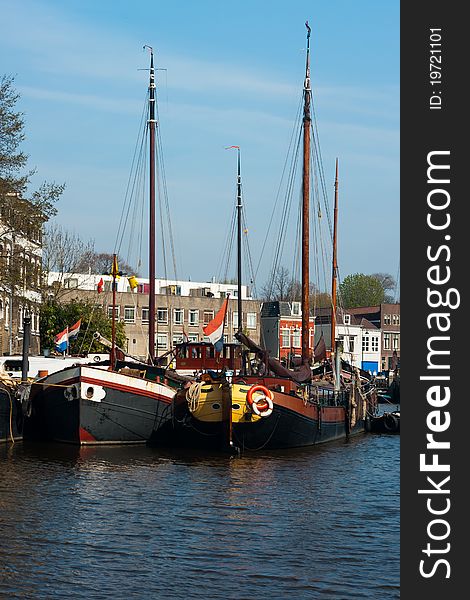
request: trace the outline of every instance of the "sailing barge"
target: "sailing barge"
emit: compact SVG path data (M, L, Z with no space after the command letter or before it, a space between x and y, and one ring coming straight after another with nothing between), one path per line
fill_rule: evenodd
M24 439L65 442L78 445L107 444L146 443L155 427L171 417L169 408L176 392L184 378L168 373L157 365L155 354L155 211L156 113L155 74L153 51L150 47L150 80L149 84L147 132L149 136L150 164L149 213L149 301L148 364L127 360L118 360L118 353L115 346L115 310L113 309L113 338L109 364L74 365L36 380L31 386L29 395L24 402L25 421L23 435ZM113 307L115 306L116 278L119 274L115 255L113 263Z
M226 354L219 354L218 370L209 370L204 362L206 349L199 344L181 344L176 358L177 369L192 360L191 366L204 374L177 392L172 403L172 418L155 428L150 441L151 445L172 445L199 446L233 452L291 448L309 446L341 439L364 432L366 420L373 411L375 391L370 381L362 377L358 370L350 369L344 378L339 347L333 348L331 360L319 363L312 369L319 356L313 356L310 349L309 264L310 147L311 123L310 52L310 28L306 22L307 30L306 66L303 95L302 253L302 356L298 369L288 369L243 333L241 318L236 336L240 343L238 357L228 364ZM238 315L242 315L241 287L241 211L242 207L240 161L240 148L238 152L237 189L238 241ZM336 300L336 254L334 250L332 298ZM335 202L335 228L334 241L336 246L337 174L336 169ZM335 338L333 323L332 340Z

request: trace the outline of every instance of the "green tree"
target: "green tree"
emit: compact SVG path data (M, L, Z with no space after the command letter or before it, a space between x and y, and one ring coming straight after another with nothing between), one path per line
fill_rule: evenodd
M371 306L375 306L384 302L385 292L379 280L374 276L357 273L352 275L348 275L342 282L339 287L340 297L345 308L349 308Z
M111 339L112 333L112 322L102 309L98 309L93 302L73 300L69 303L60 303L51 298L42 304L40 316L40 336L42 348L54 349L54 337L66 328L71 326L81 319L80 331L77 337L70 340L70 346L69 353L74 354L80 354L88 352L102 352L104 347L93 338L93 334L96 330L104 337ZM116 345L125 349L126 339L124 323L116 321Z

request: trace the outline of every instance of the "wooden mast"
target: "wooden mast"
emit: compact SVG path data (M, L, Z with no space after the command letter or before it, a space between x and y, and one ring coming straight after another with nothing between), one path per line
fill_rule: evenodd
M336 310L337 288L337 229L338 207L338 159L336 159L335 187L334 204L334 217L333 240L332 276L332 290L331 294L332 298L331 331L331 343L330 348L332 352L335 350L336 326Z
M308 364L311 357L309 346L309 340L310 336L309 327L310 322L309 293L309 215L310 185L310 138L311 118L310 109L311 99L310 76L310 35L311 29L306 21L307 33L306 72L304 86L303 140L303 180L302 193L303 197L302 208L302 333L302 364Z
M242 278L242 218L241 212L242 208L241 181L240 149L237 146L237 225L238 229L237 236L237 280L238 302L238 331L242 332L242 296L241 292Z
M155 259L155 157L155 142L156 130L155 107L155 74L153 54L153 50L150 46L146 46L150 51L151 58L150 65L149 98L149 118L148 122L150 151L150 177L149 200L149 305L149 356L148 360L149 364L153 364L155 357L155 281L156 274Z

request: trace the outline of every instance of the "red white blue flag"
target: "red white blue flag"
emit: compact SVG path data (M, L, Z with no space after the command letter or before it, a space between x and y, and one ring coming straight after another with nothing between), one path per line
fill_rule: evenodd
M81 319L80 318L77 322L68 329L68 335L69 339L73 338L77 336L79 332L81 323Z
M54 337L54 341L56 350L60 352L64 352L67 350L68 344L68 328L67 328L61 332Z
M211 342L214 346L216 351L220 353L223 348L223 334L224 322L228 306L228 296L222 305L220 309L213 319L203 329L204 334L209 338Z

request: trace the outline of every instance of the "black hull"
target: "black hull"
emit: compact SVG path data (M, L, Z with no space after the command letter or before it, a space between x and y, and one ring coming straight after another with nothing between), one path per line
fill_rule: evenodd
M0 390L0 443L12 443L22 439L23 429L23 422L21 405L14 397L12 392L7 392L3 390Z
M50 376L52 385L43 385L34 390L31 396L25 419L23 436L25 440L62 442L80 445L109 444L131 444L146 443L155 427L164 422L170 415L169 405L174 391L160 386L160 396L156 397L155 393L144 394L142 390L142 380L137 380L141 389L133 388L133 379L105 371L106 381L100 381L98 373L90 373L89 369L86 373L65 373L63 377L58 379L56 374ZM87 399L81 390L92 389L99 391L99 399ZM58 380L60 382L65 379L65 383L53 383ZM74 390L79 390L74 394L70 394ZM95 377L92 384L91 376Z
M363 433L365 429L365 423L362 419L357 421L352 428L347 426L346 411L335 407L324 407L321 412L321 419L312 419L280 406L275 406L272 415L254 422L234 423L232 427L231 445L228 430L228 423L206 423L196 420L187 410L183 412L182 406L178 410L179 414L174 414L172 419L153 431L148 445L169 447L175 446L228 451L232 451L234 446L242 452L306 447L343 439Z

